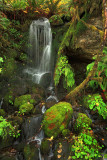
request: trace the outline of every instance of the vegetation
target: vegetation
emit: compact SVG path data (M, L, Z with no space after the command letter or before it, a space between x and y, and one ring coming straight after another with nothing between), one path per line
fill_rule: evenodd
M8 135L13 137L17 137L16 138L20 136L20 130L16 130L14 126L12 126L10 122L6 121L6 119L4 119L1 115L0 118L0 137L4 139L5 137L6 139Z
M83 132L79 134L79 136L74 138L74 144L72 146L71 151L73 152L72 159L77 159L75 160L79 159L78 160L80 159L81 160L85 159L86 160L86 159L91 160L93 160L99 157L101 157L101 156L99 152L99 148L100 150L101 148L98 144L96 140L90 133L90 131L86 132L88 131L84 132Z
M45 102L43 101L44 93L40 88L36 86L32 87L32 82L23 79L23 76L18 76L16 72L20 73L18 66L22 69L29 59L27 55L26 47L28 47L28 32L29 26L32 20L37 19L41 17L45 17L49 18L50 23L54 29L53 38L58 33L58 29L63 26L67 29L63 37L61 34L60 42L56 43L57 60L55 66L54 77L55 89L60 92L60 82L63 82L63 87L65 92L70 90L62 101L56 104L52 103L51 107L45 112L42 123L42 127L46 135L46 139L42 141L41 150L42 154L45 155L49 154L50 148L54 143L55 145L57 139L66 140L70 144L70 148L68 160L76 159L77 160L94 160L102 156L100 152L104 140L102 137L99 141L99 135L95 136L91 128L92 120L85 114L79 112L84 111L85 107L93 111L92 113L99 113L98 123L93 125L93 128L102 124L104 133L106 132L107 106L107 48L106 44L107 32L107 13L106 9L107 3L106 1L96 0L44 0L0 0L0 90L2 89L0 96L0 140L2 140L0 147L4 148L3 144L8 138L12 137L17 139L21 134L18 128L21 127L23 120L27 119L32 114L36 114L36 111L41 114L41 109ZM97 32L97 36L100 36L101 40L99 43L100 48L96 53L92 53L96 55L93 59L92 63L88 64L86 70L87 68L86 76L82 83L77 86L75 85L76 79L75 69L73 69L72 60L71 56L78 52L79 56L78 47L75 42L89 29L93 32ZM38 152L38 143L33 146L32 143L25 146L23 150L25 159L35 159L35 153ZM98 14L102 15L103 28L99 26L99 21L95 25L88 23L90 18L94 19ZM66 160L60 154L62 151L62 143L60 143L58 152L57 159L61 159ZM17 83L19 80L22 84L22 87ZM16 125L19 121L19 126ZM75 56L78 59L80 58Z
M101 97L101 95L97 94L93 94L95 95L89 95L84 97L84 105L94 111L97 111L99 115L101 115L105 120L107 117L107 105L106 105Z

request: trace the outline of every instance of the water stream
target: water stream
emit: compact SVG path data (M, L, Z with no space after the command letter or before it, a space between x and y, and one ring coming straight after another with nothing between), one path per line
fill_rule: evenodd
M24 71L26 73L31 76L33 81L38 84L44 83L43 82L43 78L45 82L46 81L50 81L49 84L51 81L52 77L52 73L51 60L52 59L51 54L52 36L52 34L50 24L48 19L46 18L41 18L37 20L35 20L33 21L30 26L29 33L29 42L28 55L29 59L28 66Z

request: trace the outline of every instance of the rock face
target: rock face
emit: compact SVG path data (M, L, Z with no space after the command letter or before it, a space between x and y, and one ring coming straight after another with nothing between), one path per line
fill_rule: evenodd
M80 34L75 41L74 47L73 49L70 44L70 47L71 48L69 48L72 53L74 56L78 56L79 59L79 57L82 58L92 60L92 57L96 55L97 55L97 54L101 47L101 38L99 33L97 32L99 31L95 31L91 29L87 28L84 32L80 33ZM96 27L100 30L103 30L103 26L102 17L93 17L95 18L90 18L87 22L87 24L90 24Z
M59 133L61 133L67 126L72 116L73 110L71 104L65 102L61 102L59 103L58 103L53 106L46 111L45 116L43 122L43 127L45 134L49 137L57 137Z

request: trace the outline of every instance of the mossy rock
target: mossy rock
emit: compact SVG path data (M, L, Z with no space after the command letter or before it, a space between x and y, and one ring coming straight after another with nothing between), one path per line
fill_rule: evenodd
M92 124L92 120L90 118L89 119L87 115L83 113L79 113L74 126L75 131L79 132L78 131L80 132L82 129L88 129L91 124Z
M58 103L53 106L46 111L45 114L43 122L43 127L45 134L49 137L54 136L52 137L57 137L67 126L72 116L73 110L71 104L66 102L61 102L59 103Z
M0 116L3 116L3 118L6 114L7 113L3 110L5 109L0 109Z
M28 114L32 112L34 108L33 104L25 103L19 107L19 110L20 114Z
M51 25L56 26L63 25L64 24L63 21L59 15L54 15L49 18L49 23L50 21Z
M36 101L33 99L32 99L30 94L26 94L28 95L23 95L16 98L15 99L14 105L15 107L19 107L20 106L28 103L32 104L36 104Z
M50 141L46 139L44 139L41 144L40 150L41 150L42 155L48 155L50 150Z
M39 158L39 152L38 148L35 147L35 145L31 144L32 145L28 144L24 147L24 156L26 160L38 160Z
M69 129L66 129L62 130L62 135L65 137L69 135L70 134L70 130Z

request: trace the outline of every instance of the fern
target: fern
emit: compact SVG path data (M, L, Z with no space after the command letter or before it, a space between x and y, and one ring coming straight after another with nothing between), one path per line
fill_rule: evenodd
M59 82L61 75L64 75L63 82L63 84L64 88L68 89L66 88L71 87L73 86L75 82L74 78L74 74L70 65L69 63L68 65L68 61L66 57L67 56L61 56L59 59L56 70L54 79L55 83L55 87L56 86L60 83Z

